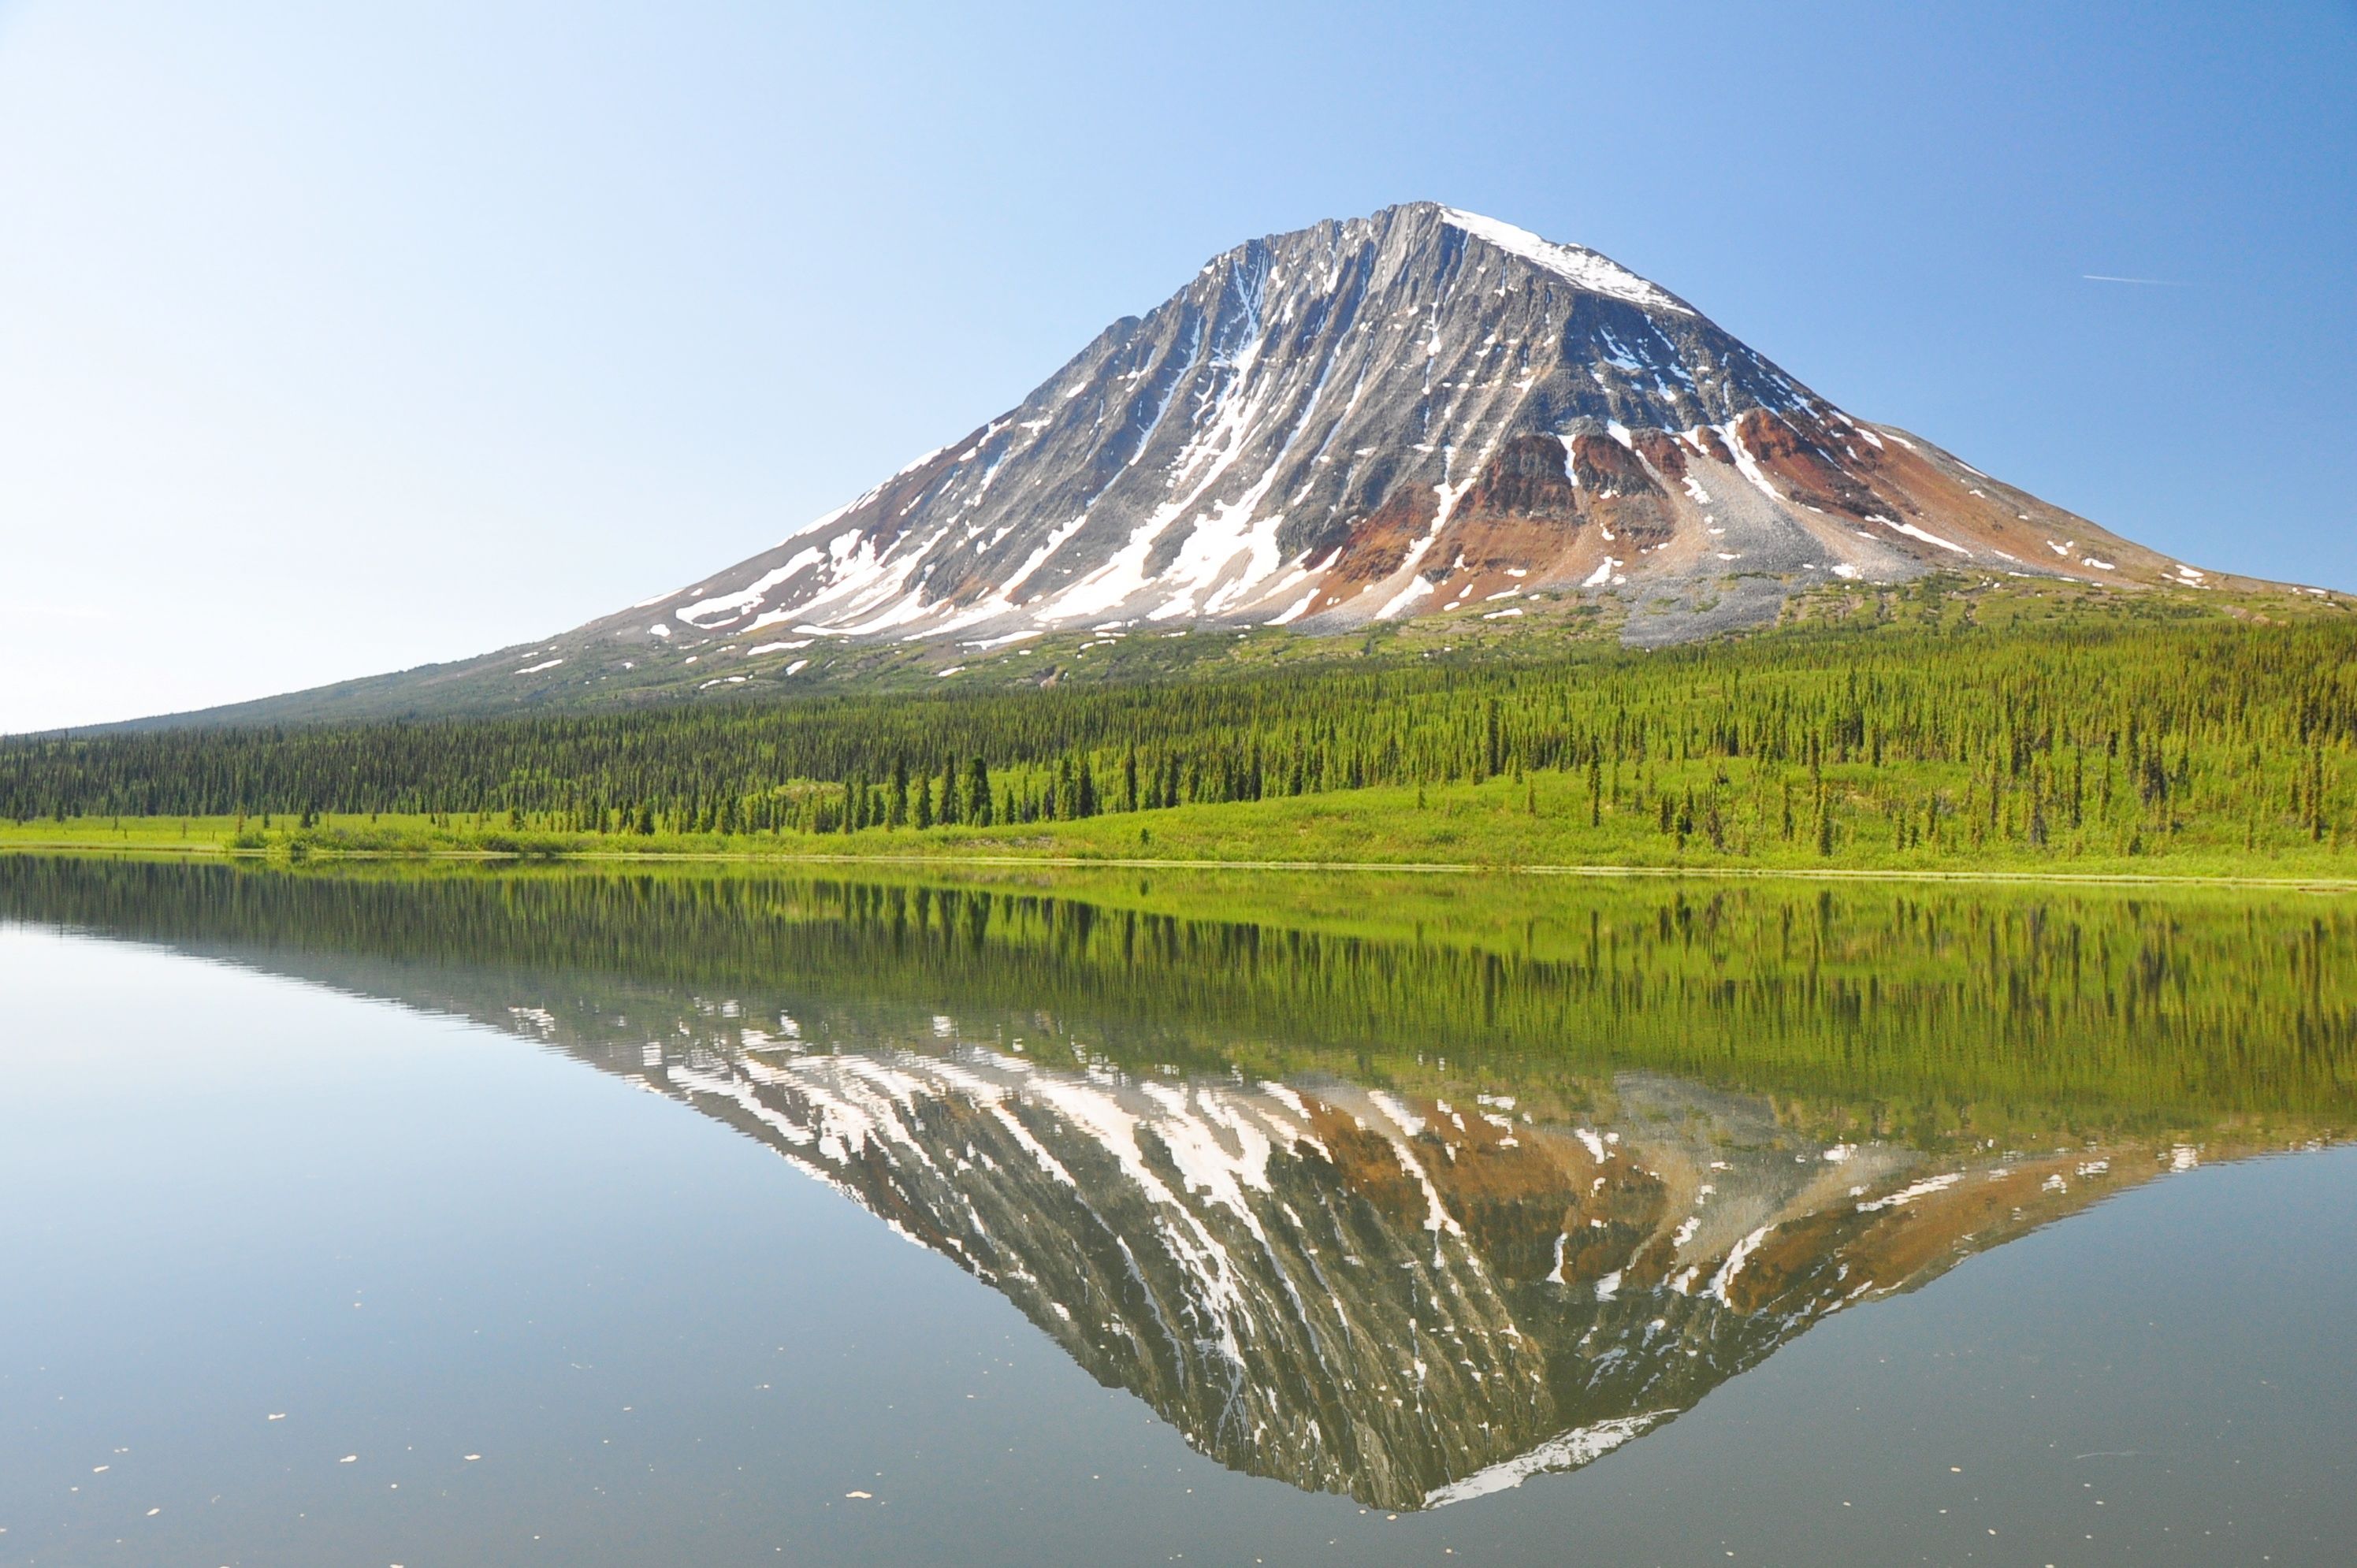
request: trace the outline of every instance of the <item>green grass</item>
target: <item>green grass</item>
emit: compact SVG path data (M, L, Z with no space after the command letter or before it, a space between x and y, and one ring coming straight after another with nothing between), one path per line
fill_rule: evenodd
M1783 812L1790 771L1735 758L1651 765L1641 784L1648 801L1715 792L1724 805L1717 843L1700 822L1686 834L1661 831L1658 806L1640 807L1633 769L1615 800L1609 788L1592 803L1587 779L1555 772L1412 788L1383 787L996 827L719 833L558 832L527 814L328 815L307 829L287 817L74 817L0 823L0 848L236 853L285 860L360 855L590 858L688 855L770 861L820 858L1187 863L1235 865L1458 867L1501 870L1598 868L1705 874L1856 872L1924 875L2108 876L2308 881L2357 879L2357 855L2336 831L2319 841L2270 822L2268 832L2201 815L2171 824L2050 826L2045 844L1952 826L1939 840L1923 840L1897 808L1936 792L1960 799L1972 780L1962 768L1836 765L1822 771L1838 821L1826 849L1813 833L1814 794L1797 779L1789 837Z

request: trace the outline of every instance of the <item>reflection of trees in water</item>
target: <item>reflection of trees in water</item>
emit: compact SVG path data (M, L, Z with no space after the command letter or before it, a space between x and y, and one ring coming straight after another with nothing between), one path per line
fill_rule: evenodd
M1864 1102L1927 1133L1969 1104L1983 1117L2023 1109L2119 1117L2167 1112L2336 1113L2357 1095L2357 912L2336 900L1771 885L1573 886L1542 899L1516 890L1535 914L1514 940L1382 940L1332 922L1245 919L1216 906L1197 917L1114 908L1045 891L881 884L783 875L284 875L226 867L26 859L0 861L0 909L171 939L183 936L675 983L719 993L791 984L803 1002L955 999L969 1006L1041 1015L1101 1051L1219 1069L1238 1059L1277 1069L1341 1050L1405 1082L1437 1073L1437 1061L1531 1058L1519 1072L1643 1066L1792 1096Z

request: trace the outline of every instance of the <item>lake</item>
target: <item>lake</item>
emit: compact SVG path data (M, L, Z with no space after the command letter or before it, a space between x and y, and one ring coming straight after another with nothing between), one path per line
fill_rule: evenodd
M0 1563L285 1564L913 1563L2341 1563L2357 1550L2357 904L2290 894L1396 877L339 868L0 856Z

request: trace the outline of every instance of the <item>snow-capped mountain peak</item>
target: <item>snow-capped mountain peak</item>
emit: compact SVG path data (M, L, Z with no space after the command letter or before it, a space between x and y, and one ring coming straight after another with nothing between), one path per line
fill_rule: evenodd
M918 461L770 552L574 634L583 653L711 651L784 663L823 639L959 641L985 648L1049 629L1281 626L1318 633L1432 613L1508 616L1569 599L1617 598L1630 609L1630 639L1656 642L1772 618L1792 591L1846 579L1900 580L1942 566L2129 582L2180 581L2159 558L1989 478L1919 439L1851 417L1659 286L1598 253L1454 208L1420 202L1244 243L1216 258L1162 306L1111 326L1016 408Z
M1626 300L1644 307L1693 315L1693 310L1654 285L1588 248L1549 242L1526 230L1490 218L1452 208L1442 208L1445 221L1501 250L1553 272L1577 286Z

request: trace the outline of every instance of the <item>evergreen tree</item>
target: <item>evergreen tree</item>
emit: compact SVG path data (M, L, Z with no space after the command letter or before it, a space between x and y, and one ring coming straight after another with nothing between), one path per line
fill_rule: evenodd
M993 802L988 767L985 758L977 754L971 759L968 776L968 810L970 818L976 825L988 826L992 824Z

